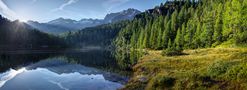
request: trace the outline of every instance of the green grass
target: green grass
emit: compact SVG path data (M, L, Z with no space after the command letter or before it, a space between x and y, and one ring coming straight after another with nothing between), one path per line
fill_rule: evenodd
M174 56L162 56L160 51L149 51L149 54L146 55L139 60L138 64L133 67L134 71L134 75L130 81L123 90L143 90L141 89L151 90L178 89L197 89L201 90L212 89L227 89L240 90L247 89L247 48L210 48L206 49L186 50L182 52L188 55Z

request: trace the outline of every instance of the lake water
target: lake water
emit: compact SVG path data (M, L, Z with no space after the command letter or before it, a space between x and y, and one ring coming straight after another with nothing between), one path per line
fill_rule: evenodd
M128 78L127 79L128 74L123 74L124 72L119 69L116 61L109 51L99 50L71 50L67 51L61 51L57 52L51 51L18 51L0 52L0 90L115 90L122 87L127 82Z

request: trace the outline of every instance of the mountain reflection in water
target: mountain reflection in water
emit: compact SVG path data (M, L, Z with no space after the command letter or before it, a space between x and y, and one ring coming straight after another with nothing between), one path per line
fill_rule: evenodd
M112 58L111 58L106 55L101 55L100 51L96 51L99 53L95 53L89 54L92 52L90 51L87 52L73 53L74 54L68 53L61 53L57 56L55 55L52 57L49 55L48 59L36 60L28 64L28 66L26 62L21 62L20 65L10 65L9 70L0 70L5 72L0 73L0 89L3 90L115 90L122 87L126 83L128 79L126 76L121 75L117 73L110 72L102 68L104 67L96 66L101 64L96 62L96 58L103 64L108 64L105 62L111 62ZM85 54L87 58L78 58L78 57L85 56ZM24 59L20 58L18 59L26 61L27 58ZM92 61L91 63L87 64L84 62L89 62ZM0 61L3 62L3 58L1 58ZM72 56L75 59L71 59ZM5 65L5 69L6 67L9 65ZM92 59L87 59L90 57ZM17 69L17 67L21 69ZM11 63L11 58L10 61ZM105 65L100 65L103 66Z

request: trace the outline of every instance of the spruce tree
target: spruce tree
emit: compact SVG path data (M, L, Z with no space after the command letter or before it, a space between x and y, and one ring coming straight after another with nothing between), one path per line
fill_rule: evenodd
M214 27L215 28L214 33L214 38L213 36L215 43L216 41L216 45L222 42L222 27L223 23L222 18L222 11L223 7L222 4L219 4L217 9L217 13Z
M177 31L177 33L175 41L175 45L177 50L181 50L181 46L182 38L180 27Z

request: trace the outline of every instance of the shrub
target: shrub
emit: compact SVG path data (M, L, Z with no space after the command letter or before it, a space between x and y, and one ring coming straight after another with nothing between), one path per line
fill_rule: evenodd
M231 80L246 81L247 81L247 63L245 63L235 66L229 70L226 74L226 78Z
M151 79L151 80L148 84L147 88L145 89L150 90L164 90L164 88L170 88L174 86L175 82L175 78L169 77L168 77L165 75L160 74L158 75Z
M167 49L162 51L162 55L165 56L176 56L183 55L182 50L180 50L173 48L169 48Z
M247 31L245 31L242 33L237 35L236 42L239 44L246 44L247 42Z
M224 74L233 66L237 63L239 62L230 62L218 61L209 66L208 70L207 71L209 76L213 76L214 77L219 76Z

